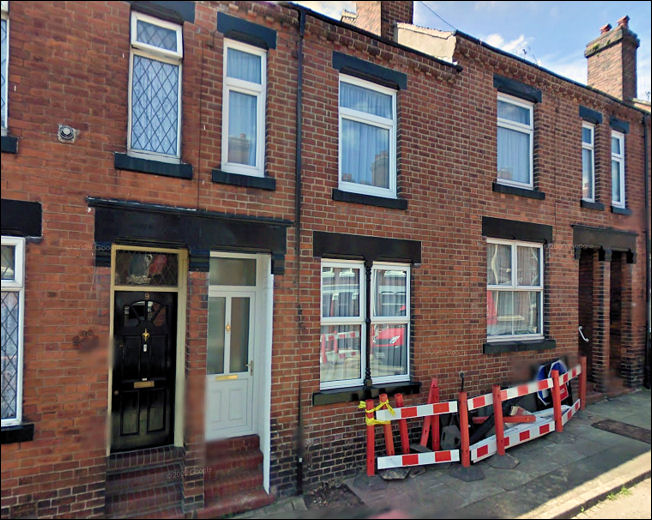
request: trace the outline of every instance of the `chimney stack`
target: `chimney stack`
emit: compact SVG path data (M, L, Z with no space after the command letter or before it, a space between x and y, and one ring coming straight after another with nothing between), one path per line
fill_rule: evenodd
M397 41L397 36L396 23L401 22L411 24L413 23L413 1L356 1L356 15L345 11L342 16L341 21L351 24L359 28L375 34L389 40Z
M637 89L636 53L640 43L638 37L628 28L629 17L624 15L619 21L615 29L609 23L600 28L601 35L586 46L585 55L588 61L588 77L587 84L591 87L601 90L624 101L630 102L636 97Z

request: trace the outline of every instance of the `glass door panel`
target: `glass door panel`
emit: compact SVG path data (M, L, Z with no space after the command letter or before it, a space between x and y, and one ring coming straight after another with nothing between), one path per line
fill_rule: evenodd
M225 339L225 329L227 314L227 298L223 297L209 297L208 308L208 333L207 356L207 374L220 374L224 373Z
M247 297L231 297L230 336L230 372L244 372L248 370L249 356L250 310L251 298Z

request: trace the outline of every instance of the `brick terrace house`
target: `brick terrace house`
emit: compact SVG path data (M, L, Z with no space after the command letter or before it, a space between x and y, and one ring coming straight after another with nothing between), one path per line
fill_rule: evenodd
M444 400L455 397L462 372L470 395L530 375L530 367L561 357L570 363L586 352L596 393L642 383L649 302L649 115L635 99L637 40L624 17L587 46L589 86L580 85L458 32L446 33L412 26L412 2L367 2L338 22L292 4L257 2L2 2L2 517L215 516L259 506L272 499L361 471L364 457L364 422L356 403L362 398L402 392L410 403L423 402L430 378L438 376Z

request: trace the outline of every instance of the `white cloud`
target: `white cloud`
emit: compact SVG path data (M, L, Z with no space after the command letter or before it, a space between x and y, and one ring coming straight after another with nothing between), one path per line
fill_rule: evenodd
M295 3L307 8L340 21L342 12L344 10L352 12L356 11L356 1L296 1Z
M523 57L531 58L530 44L534 41L534 38L526 36L522 34L510 41L505 41L504 37L497 33L493 33L484 38L484 39L488 44L510 53Z

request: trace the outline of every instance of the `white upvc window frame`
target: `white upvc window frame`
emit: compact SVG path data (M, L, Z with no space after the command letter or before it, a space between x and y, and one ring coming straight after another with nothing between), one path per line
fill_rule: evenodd
M625 181L626 177L625 172L625 134L612 129L610 143L609 144L612 151L612 143L611 139L617 138L620 143L620 154L616 154L611 151L611 155L610 170L613 161L620 163L620 176L619 176L621 200L617 201L613 200L613 174L611 174L612 178L612 187L611 194L612 206L620 208L625 208L626 204L626 198Z
M498 105L496 105L497 128L500 127L520 132L529 136L529 183L524 183L507 179L500 179L497 171L496 182L500 184L528 189L534 189L533 158L534 124L534 103L512 96L500 92L497 96L497 102L501 101L524 108L528 109L530 113L530 124L527 125L498 117ZM496 153L498 153L498 132L496 132Z
M25 279L24 275L25 271L24 267L25 259L25 239L21 237L5 236L1 236L1 244L14 247L14 258L15 262L14 267L14 280L1 280L1 288L3 292L19 292L18 342L16 389L16 417L1 420L1 427L20 425L22 421L23 372L23 341L24 321Z
M591 154L591 189L592 197L585 197L582 195L582 200L589 202L594 202L596 197L595 174L595 125L584 121L582 124L582 134L584 129L590 130L591 134L591 143L585 143L582 135L582 150L589 150ZM583 159L584 155L582 153L582 184L584 179L583 173L584 167ZM583 194L583 185L582 187L582 192Z
M180 164L181 153L182 123L182 87L183 69L182 65L183 53L183 29L181 25L165 21L136 11L131 11L131 24L128 93L128 117L127 140L127 154L133 157ZM177 144L176 155L171 155L143 150L132 149L132 99L133 77L133 62L136 55L149 59L178 66L178 85ZM177 40L177 52L171 51L137 41L137 24L138 20L167 29L176 31Z
M486 245L494 244L511 246L511 285L491 285L487 282L486 288L487 292L492 291L517 292L533 292L535 291L539 293L539 326L540 334L495 335L491 337L487 332L486 336L487 342L498 342L518 340L527 340L544 339L543 323L544 307L544 249L541 243L533 242L487 238ZM518 271L517 256L517 246L523 246L539 249L539 276L540 284L537 286L519 286L517 282ZM485 271L486 269L486 258L485 260Z
M322 259L320 267L320 336L322 326L337 325L353 325L360 326L360 370L359 377L350 379L325 382L320 382L320 389L324 390L328 389L349 387L362 385L366 371L366 359L367 337L365 317L366 313L366 302L367 294L365 265L363 261L350 261L344 260ZM354 317L323 317L323 267L342 268L353 268L359 270L359 315Z
M397 146L397 101L396 90L346 74L340 74L338 84L338 186L340 190L360 194L397 199L397 168L396 164ZM390 135L389 152L389 188L370 186L342 180L343 138L342 125L342 119L346 119L389 130ZM340 87L343 82L373 90L392 97L392 120L386 118L340 106Z
M222 126L221 169L226 172L247 175L257 177L264 177L265 159L265 147L266 125L265 117L266 111L267 58L267 51L258 47L237 41L225 38L223 49L223 95ZM257 97L257 116L256 121L257 125L256 142L256 165L252 166L228 161L229 131L229 95L231 91L237 92ZM227 76L228 49L229 48L261 57L261 83L259 84Z
M405 325L406 371L406 373L392 376L387 376L375 377L372 372L372 383L376 384L409 381L411 373L410 368L410 313L411 301L410 303L411 268L409 264L401 263L376 263L374 262L372 266L370 299L371 317L371 324L388 324ZM377 279L375 273L380 270L384 270L401 271L406 273L406 311L405 316L385 317L376 315L376 287Z
M3 0L1 3L1 18L6 24L7 56L6 54L5 69L3 72L5 79L4 92L1 93L4 96L5 102L4 112L2 114L2 120L4 124L0 125L1 136L6 136L8 128L9 86L9 75L10 41L10 39L9 2Z

